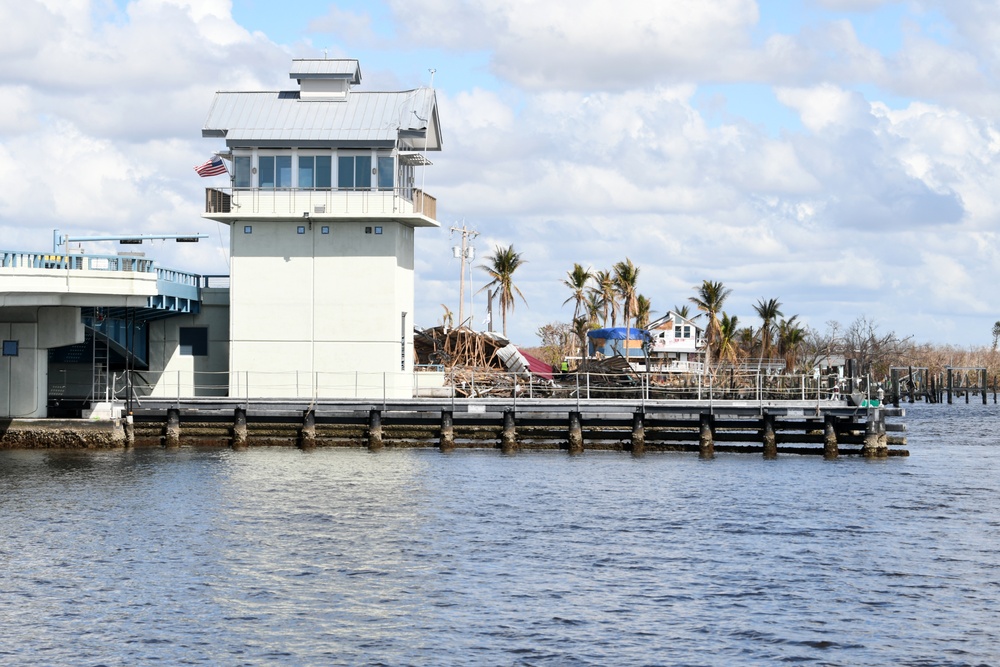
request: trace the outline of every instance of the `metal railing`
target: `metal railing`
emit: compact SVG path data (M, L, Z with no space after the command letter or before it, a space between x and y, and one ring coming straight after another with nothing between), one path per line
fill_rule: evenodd
M56 254L49 252L33 252L0 250L0 267L11 268L64 270L81 270L125 272L151 273L156 269L154 260L136 257L115 255L71 254Z
M456 400L490 398L511 399L514 404L521 398L542 399L608 400L613 399L651 401L733 401L755 406L777 401L816 402L841 402L845 397L836 379L811 375L769 375L761 373L745 373L714 381L701 375L615 374L592 373L562 374L557 381L545 380L531 374L480 370L474 372L453 370L437 372L310 372L306 371L260 372L253 371L219 372L168 371L160 373L133 372L132 385L135 396L174 399L205 397L225 397L250 400L260 398L314 399L327 398L366 399L404 398L424 396ZM81 387L60 385L57 380L50 384L50 395L66 397L80 394ZM122 374L115 385L115 397L124 399L125 382Z
M222 188L206 188L206 214L266 215L270 214L300 216L306 213L313 215L395 215L412 216L421 215L436 220L436 199L421 190L413 188L363 189L316 188Z

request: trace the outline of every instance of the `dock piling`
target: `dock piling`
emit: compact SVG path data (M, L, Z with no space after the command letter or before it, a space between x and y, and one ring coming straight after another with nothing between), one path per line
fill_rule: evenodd
M454 422L454 416L452 411L446 410L441 412L441 428L439 444L439 450L444 453L451 452L455 449Z
M382 419L381 411L377 409L370 409L369 414L368 441L368 447L369 451L380 451L383 447L383 442Z
M645 431L644 427L645 417L645 413L641 410L633 413L632 422L631 447L631 452L634 457L640 457L644 455L645 451Z
M232 430L232 449L237 450L246 449L247 445L248 435L246 411L244 408L235 408L234 413L234 422Z
M314 449L316 446L316 436L315 413L314 409L308 409L304 411L302 425L299 434L299 447L302 449Z
M505 410L503 413L503 428L501 436L501 450L503 454L511 455L515 453L517 448L515 424L515 413L511 410Z
M167 420L165 434L165 448L178 448L180 445L180 411L176 408L169 408L167 411Z
M768 460L772 460L777 458L777 443L775 431L775 418L773 414L765 412L762 419L762 430L761 434L763 445L763 457Z
M579 454L583 452L584 446L582 431L582 425L581 414L575 411L571 411L568 418L569 422L568 427L568 450L570 454Z
M831 460L838 458L839 454L839 450L835 422L834 418L830 415L826 415L824 422L824 459Z
M715 455L714 452L714 420L712 415L707 413L702 413L699 417L699 458L704 459L713 459Z

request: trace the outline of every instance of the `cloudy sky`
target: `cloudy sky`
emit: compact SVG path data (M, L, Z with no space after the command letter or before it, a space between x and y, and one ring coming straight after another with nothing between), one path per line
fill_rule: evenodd
M498 245L513 244L527 261L515 278L528 303L518 302L508 327L516 343L535 344L538 326L572 317L562 280L575 262L602 270L627 257L640 267L639 291L651 299L655 315L686 302L702 279L718 280L733 289L725 310L751 325L756 300L778 298L785 312L822 331L830 319L848 323L862 314L919 342L988 345L992 323L1000 319L998 227L1000 220L1000 4L995 0L547 0L353 0L348 2L241 0L0 0L0 248L30 250L48 248L55 228L74 235L113 233L209 233L208 244L145 246L147 254L170 266L210 274L228 273L222 226L200 218L206 183L191 170L222 145L199 135L215 90L288 89L291 57L356 57L361 63L365 89L403 89L429 84L433 68L446 146L425 174L426 189L437 198L441 230L418 230L417 325L439 324L445 303L457 313L460 270L449 226L477 229L477 264ZM477 293L471 306L481 327L485 298ZM476 290L486 282L478 268L472 274Z

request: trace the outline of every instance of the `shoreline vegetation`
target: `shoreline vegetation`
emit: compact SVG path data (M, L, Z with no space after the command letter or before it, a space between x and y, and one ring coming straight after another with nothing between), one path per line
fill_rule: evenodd
M802 323L778 297L760 297L752 307L756 317L747 324L725 310L733 291L721 282L704 280L686 301L660 312L661 316L671 311L705 329L706 373L722 365L731 366L761 362L784 363L787 374L810 373L821 366L829 367L834 359L853 360L859 373L877 382L887 381L892 368L926 369L932 377L950 369L985 368L991 385L1000 373L1000 320L990 330L991 345L961 347L956 345L914 342L913 337L884 330L878 321L864 314L848 324L830 320L822 331ZM535 331L542 344L524 349L558 368L565 359L586 356L588 331L616 326L646 329L655 313L652 301L638 291L639 268L628 258L607 270L595 270L576 263L561 283L570 293L564 304L574 306L570 321L552 321ZM484 267L497 282L520 295L513 283L513 271L525 261L512 247L498 249L489 268ZM495 259L504 253L515 254L519 262L501 267ZM513 301L500 302L506 330L506 315L513 310Z

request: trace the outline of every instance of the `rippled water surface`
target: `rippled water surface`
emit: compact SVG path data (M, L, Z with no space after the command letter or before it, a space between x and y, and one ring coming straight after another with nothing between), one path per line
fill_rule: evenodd
M622 453L524 453L511 458L484 451L396 451L260 449L104 452L34 451L0 453L0 665L56 665L336 665L757 665L783 662L826 665L1000 665L1000 411L992 405L912 406L908 413L910 457L878 461L787 456L768 462L755 455L721 454L711 462L689 454L650 454L638 461Z

